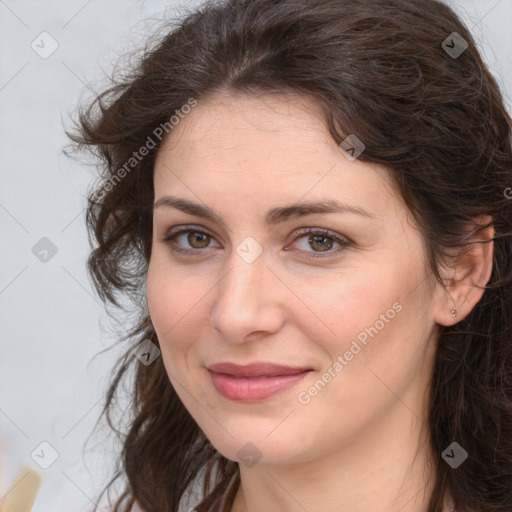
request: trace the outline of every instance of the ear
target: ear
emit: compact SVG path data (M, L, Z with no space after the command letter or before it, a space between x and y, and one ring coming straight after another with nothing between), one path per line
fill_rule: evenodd
M435 306L434 317L436 323L445 326L452 326L464 318L470 313L481 298L492 273L494 244L493 242L494 228L490 226L486 228L479 228L471 234L470 245L453 257L449 268L444 267L444 276L445 286L438 284L441 289ZM476 218L478 225L486 225L492 220L489 216Z

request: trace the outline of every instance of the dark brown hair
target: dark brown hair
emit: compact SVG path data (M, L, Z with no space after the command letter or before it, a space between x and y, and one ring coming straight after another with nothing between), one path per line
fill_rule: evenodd
M450 249L468 247L468 226L475 230L482 226L475 221L489 216L495 231L492 275L483 296L469 315L453 326L441 328L430 393L428 422L437 479L427 511L441 512L444 498L451 497L457 512L510 512L512 508L512 202L505 191L512 186L511 122L497 84L480 57L470 32L447 5L435 0L256 0L212 2L184 17L144 53L137 65L80 111L76 130L67 132L76 149L89 149L100 159L101 183L88 197L87 226L94 246L87 263L97 291L106 305L120 306L119 297L128 297L138 308L131 327L122 340L129 344L116 366L102 414L124 443L117 473L104 492L120 477L127 477L123 495L115 503L115 512L128 511L136 501L146 512L176 511L185 492L201 476L205 498L197 510L202 510L222 493L239 466L216 451L180 401L171 384L161 358L146 366L134 358L134 349L147 339L159 346L142 291L151 254L154 161L161 142L154 133L192 98L198 102L216 93L295 93L313 98L323 114L327 129L338 144L349 134L355 134L366 146L359 160L385 165L422 230L432 271L440 279L439 267ZM119 385L133 371L131 406L126 433L118 431L111 417ZM455 440L470 454L461 466L453 470L440 455ZM157 145L148 155L125 166L147 142L150 136ZM459 56L447 51L454 46L453 36L469 45Z

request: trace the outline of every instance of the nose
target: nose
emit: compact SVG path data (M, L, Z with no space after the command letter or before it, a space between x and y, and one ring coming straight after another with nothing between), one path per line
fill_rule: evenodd
M231 343L241 344L258 337L263 337L277 332L281 329L285 319L284 303L290 300L290 293L286 291L286 287L270 267L264 251L257 259L249 263L234 251L228 266L229 269L219 283L211 316L212 327L221 333L222 338Z

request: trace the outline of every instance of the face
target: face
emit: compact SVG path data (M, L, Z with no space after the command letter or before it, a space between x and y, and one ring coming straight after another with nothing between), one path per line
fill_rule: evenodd
M298 463L326 456L368 439L371 431L386 423L424 414L421 407L428 387L436 335L434 316L436 293L427 266L423 240L384 167L349 159L331 138L315 106L304 98L279 96L253 97L239 95L201 102L173 129L159 152L154 169L155 202L152 252L147 279L148 306L169 378L186 408L217 449L228 459L240 461L250 458L262 464ZM268 362L288 369L255 365L250 377L241 368L212 367L225 362L242 366ZM204 210L183 208L184 204L163 199L169 196L207 208L214 215L204 216ZM297 208L300 203L322 203L324 208ZM328 210L336 201L339 210Z

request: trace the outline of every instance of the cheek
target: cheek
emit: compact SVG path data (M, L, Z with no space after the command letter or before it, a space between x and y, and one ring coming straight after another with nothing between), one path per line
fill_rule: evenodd
M153 325L159 335L171 328L173 319L178 312L179 303L176 299L175 288L171 294L169 286L171 280L165 273L160 270L161 266L152 259L148 269L146 289L148 308Z
M301 294L312 299L307 304L312 313L306 316L312 319L308 329L311 333L311 339L315 340L314 330L319 327L325 335L325 340L329 340L329 353L333 355L341 350L348 350L351 340L360 333L364 333L365 328L371 326L377 321L381 323L380 316L390 310L386 318L395 316L396 310L393 309L393 304L401 299L402 291L379 270L372 272L371 268L367 266L364 271L359 270L353 272L347 271L320 286L316 283L303 289Z
M324 346L334 364L339 363L330 371L336 375L336 383L325 392L324 398L329 402L350 404L361 415L370 414L363 404L374 404L376 408L380 407L397 393L401 393L410 383L420 375L430 358L428 354L431 323L425 310L425 303L429 300L427 288L421 286L413 290L419 276L412 272L408 276L405 271L398 279L390 279L392 272L381 273L385 278L369 272L365 278L357 280L357 286L347 286L347 300L338 295L339 310L336 314L337 321L333 328L336 332L332 342ZM358 397L355 402L352 397Z
M199 303L198 288L191 286L190 280L179 279L166 262L150 261L147 277L147 299L149 312L160 346L162 360L167 372L168 377L180 399L186 404L189 399L187 393L182 387L187 380L190 369L189 359L194 345L191 341L199 336L194 332ZM185 389L191 389L188 383Z
M315 329L321 327L321 332L326 333L321 339L322 347L332 363L342 356L346 362L343 371L345 378L362 379L362 372L367 372L368 368L383 369L396 380L400 380L401 362L405 371L409 363L415 363L428 335L428 320L425 313L425 304L429 300L426 289L422 286L415 288L421 277L418 266L401 262L398 254L393 260L372 265L366 264L363 271L360 266L352 272L344 271L342 276L328 284L322 289L317 286L304 290L305 296L321 298L311 302L311 308L324 322L314 321L306 328L310 339L315 341Z
M172 340L174 346L185 338L177 334L183 332L190 320L197 312L198 303L204 291L198 282L193 287L189 279L181 279L166 261L155 259L150 262L147 275L147 299L150 316L161 345L165 347Z

